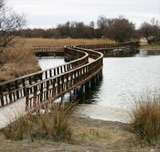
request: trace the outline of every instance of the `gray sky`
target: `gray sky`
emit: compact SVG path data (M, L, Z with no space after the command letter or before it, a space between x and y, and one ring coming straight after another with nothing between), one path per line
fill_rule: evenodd
M160 0L8 0L8 4L17 12L24 13L27 15L27 27L34 28L50 28L55 27L59 24L62 23L62 24L67 22L68 21L82 21L86 24L90 24L90 21L94 21L96 22L98 18L98 16L102 15L107 17L108 18L113 18L118 17L121 15L128 19L134 23L135 23L138 28L140 24L145 21L150 22L150 21L153 17L156 19L160 20Z

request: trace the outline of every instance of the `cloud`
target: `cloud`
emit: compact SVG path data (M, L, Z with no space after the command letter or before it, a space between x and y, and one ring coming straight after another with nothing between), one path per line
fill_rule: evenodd
M56 25L59 23L63 23L68 20L71 21L83 21L86 23L88 23L93 20L96 21L99 15L104 15L108 18L112 18L117 17L120 15L122 15L129 19L137 24L144 21L148 21L152 18L154 17L156 18L160 18L160 4L159 0L111 0L57 0L9 0L12 7L16 9L19 12L25 12L27 15L28 22L28 26L49 26Z

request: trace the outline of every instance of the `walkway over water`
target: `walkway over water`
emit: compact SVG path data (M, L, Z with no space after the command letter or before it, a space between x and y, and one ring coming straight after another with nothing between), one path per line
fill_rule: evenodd
M76 95L76 90L78 86L81 86L83 93L87 84L90 89L91 85L91 81L96 82L96 78L97 79L102 76L103 58L103 54L99 52L92 50L93 48L100 51L105 49L108 50L108 47L111 48L110 44L104 44L102 45L85 45L73 47L65 47L64 52L67 57L74 60L63 65L58 66L53 68L41 71L28 75L11 80L0 84L0 122L4 122L0 127L5 127L5 115L6 117L6 124L8 116L6 116L6 112L11 114L23 111L23 113L27 110L33 110L38 107L46 108L49 104L53 103L55 99L61 97L63 103L64 95L74 89ZM115 44L111 47L120 48L126 48L130 47L131 50L136 49L139 45L136 43L125 43L121 44Z

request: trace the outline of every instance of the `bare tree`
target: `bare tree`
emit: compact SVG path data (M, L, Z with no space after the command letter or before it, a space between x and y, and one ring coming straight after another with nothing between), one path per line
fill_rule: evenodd
M10 8L6 6L6 1L4 0L0 0L0 52L2 52L4 48L5 47L14 45L13 44L13 40L17 35L19 30L22 29L22 28L25 24L25 16L24 14L20 15L16 13Z
M123 18L124 17L121 17L117 18L108 20L108 27L104 30L104 34L105 36L120 42L122 42L130 40L130 37L131 39L133 35L135 30L135 25L127 19Z
M147 22L142 23L142 24L139 30L140 31L142 36L144 36L147 40L149 45L150 43L151 45L152 41L158 41L156 40L160 39L160 28L158 20L155 20L154 17L151 21L151 23L147 23Z

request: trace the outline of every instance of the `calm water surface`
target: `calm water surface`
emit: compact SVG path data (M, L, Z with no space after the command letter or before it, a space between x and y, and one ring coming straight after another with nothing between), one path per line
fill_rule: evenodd
M103 76L102 80L97 83L96 86L92 86L92 89L86 93L86 95L81 96L79 100L82 103L86 102L92 104L80 104L76 112L76 115L80 115L85 117L89 117L97 119L109 120L116 121L126 121L127 112L130 108L131 103L137 98L141 97L145 92L160 90L160 56L157 52L155 56L154 54L146 51L139 51L141 52L132 57L127 57L119 58L121 57L107 58L103 59L104 66L103 67ZM64 59L53 59L55 58L43 59L43 58L39 60L40 65L43 69L59 65L64 63Z
M40 57L42 58L38 58L39 64L42 70L43 70L55 67L59 65L65 64L64 58L62 57Z

